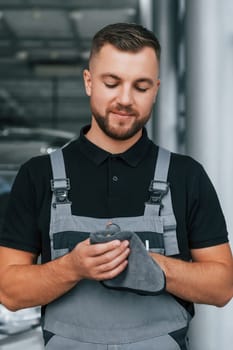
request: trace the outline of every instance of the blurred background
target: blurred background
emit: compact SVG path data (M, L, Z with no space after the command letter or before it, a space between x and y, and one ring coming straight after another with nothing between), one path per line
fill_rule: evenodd
M157 143L173 151L189 154L203 164L215 186L226 217L231 245L233 238L233 213L232 209L233 187L233 38L233 0L227 0L78 0L0 0L0 196L5 199L20 164L32 155L49 152L67 142L78 134L81 127L91 121L88 100L83 90L82 72L87 65L91 38L96 31L107 24L117 22L133 22L142 24L153 31L158 37L162 46L161 69L161 85L156 105L151 119L147 126L150 137ZM233 340L233 302L222 309L209 306L196 305L196 317L190 326L190 350L227 350L232 348ZM29 310L14 314L0 307L0 349L5 350L38 350L42 349L39 325L39 310ZM0 216L5 204L3 200L0 204Z

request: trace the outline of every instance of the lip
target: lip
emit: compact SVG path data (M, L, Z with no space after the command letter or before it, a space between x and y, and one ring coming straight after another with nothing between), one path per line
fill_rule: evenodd
M135 114L129 113L127 113L119 111L112 111L110 112L116 115L118 115L124 117L131 117Z

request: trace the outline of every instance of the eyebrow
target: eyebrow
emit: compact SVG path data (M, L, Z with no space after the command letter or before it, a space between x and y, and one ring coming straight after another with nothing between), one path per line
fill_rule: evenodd
M143 77L138 79L134 82L137 83L144 83L144 82L149 84L149 85L153 86L154 83L152 79L145 77ZM101 78L112 78L119 81L121 80L121 78L114 74L110 73L103 73L101 76Z
M143 82L141 83L145 82L152 86L153 84L154 86L154 83L152 79L148 78L144 77L146 78L141 78L135 81L138 83Z
M103 73L102 75L101 73L101 78L112 78L116 80L121 80L119 77L111 73Z

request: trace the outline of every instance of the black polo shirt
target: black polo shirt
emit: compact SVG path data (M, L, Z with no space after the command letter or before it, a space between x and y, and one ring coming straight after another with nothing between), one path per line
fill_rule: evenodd
M71 190L68 196L72 203L72 213L76 215L100 218L126 217L144 215L144 204L149 198L149 185L153 178L158 148L148 137L145 128L141 139L124 153L113 155L101 149L86 139L85 134L89 127L85 127L81 132L80 137L64 148L64 155L66 171L71 183ZM190 249L209 247L227 242L227 232L224 217L215 191L202 166L190 157L172 153L168 179L171 189L173 207L177 223L178 242L182 259L190 259ZM48 155L33 158L22 166L16 178L12 190L3 231L0 237L0 245L36 253L43 253L43 262L48 261L50 257L49 228L51 197L50 181L52 177L51 165Z

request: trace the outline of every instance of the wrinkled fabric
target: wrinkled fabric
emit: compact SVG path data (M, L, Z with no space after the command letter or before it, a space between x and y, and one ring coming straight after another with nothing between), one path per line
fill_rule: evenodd
M128 240L130 244L130 254L128 258L128 266L121 274L112 279L102 281L102 283L105 287L114 289L125 290L139 294L146 295L156 295L161 293L164 291L166 282L164 273L160 267L150 256L144 245L138 236L134 232L128 231L121 231L118 225L112 224L102 231L96 232L90 234L90 242L93 244L108 242L114 240Z

